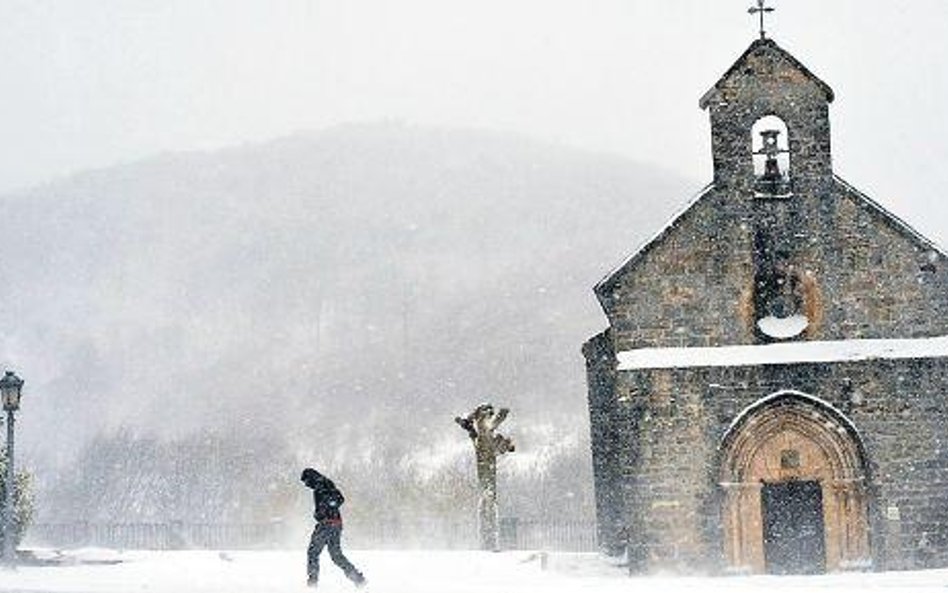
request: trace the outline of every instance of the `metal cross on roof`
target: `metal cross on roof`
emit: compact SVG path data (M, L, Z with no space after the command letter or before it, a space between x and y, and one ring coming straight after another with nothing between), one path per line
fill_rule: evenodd
M757 6L749 8L748 11L751 14L759 14L760 22L760 34L762 40L766 37L764 27L764 17L765 13L773 12L776 8L765 6L766 0L757 0Z

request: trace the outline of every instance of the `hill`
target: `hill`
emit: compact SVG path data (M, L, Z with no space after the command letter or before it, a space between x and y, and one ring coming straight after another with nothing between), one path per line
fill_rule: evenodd
M37 476L41 517L145 520L210 516L228 498L257 497L257 487L287 480L292 489L301 464L329 467L368 499L379 484L365 473L410 474L423 481L451 470L463 475L469 444L451 419L484 400L513 409L505 428L520 445L505 470L535 477L550 471L552 460L568 457L582 469L562 470L589 507L588 431L581 343L606 325L590 288L669 216L696 186L650 166L499 133L380 124L346 126L215 152L173 154L80 175L0 198L6 213L0 319L5 328L0 359L27 381L18 434L22 454ZM287 503L244 503L234 517L278 515ZM220 482L246 478L246 492ZM181 497L194 501L182 512Z

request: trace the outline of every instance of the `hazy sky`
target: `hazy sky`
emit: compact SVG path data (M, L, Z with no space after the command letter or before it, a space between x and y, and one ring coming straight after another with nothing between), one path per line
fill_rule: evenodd
M675 169L701 183L710 179L708 123L696 102L757 35L756 21L746 12L752 0L92 0L6 0L0 10L0 131L0 191L33 184L70 172L142 158L157 152L211 148L260 140L349 121L393 120L512 130L581 147L615 152ZM948 195L948 116L948 2L932 0L869 3L864 0L769 0L778 9L768 27L773 37L833 87L838 98L831 111L836 171L943 244L948 243Z

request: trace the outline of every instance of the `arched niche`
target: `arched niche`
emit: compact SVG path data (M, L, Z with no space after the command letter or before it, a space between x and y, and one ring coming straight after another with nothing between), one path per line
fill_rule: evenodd
M751 129L753 167L755 178L755 191L758 197L786 197L792 194L791 173L791 158L788 126L783 120L775 115L768 115L756 120Z
M868 513L869 496L866 455L859 436L853 424L840 412L825 402L800 392L782 391L758 401L739 415L723 437L719 452L719 481L722 492L723 550L728 571L744 573L840 571L865 568L871 564ZM786 565L778 555L768 504L774 491L801 491L810 488L821 531L820 536L806 535L811 543L819 544L821 556L799 570L782 570Z
M769 233L763 229L757 229L755 237L755 248L758 260L755 272L755 290L756 328L762 341L771 342L804 338L819 313L818 292L813 274L803 274L795 264L788 249L775 247Z

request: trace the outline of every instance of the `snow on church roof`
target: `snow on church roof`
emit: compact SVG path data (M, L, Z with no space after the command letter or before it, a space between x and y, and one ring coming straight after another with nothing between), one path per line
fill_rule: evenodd
M728 367L807 363L826 363L883 359L906 359L948 357L948 336L907 339L878 339L819 341L807 341L754 345L682 348L646 348L617 352L618 370L712 367Z

